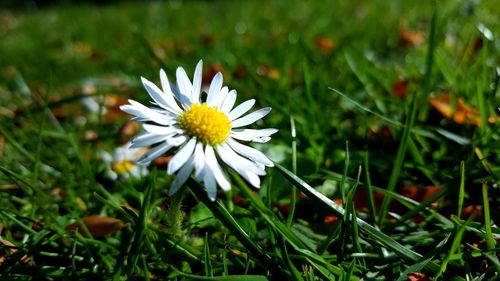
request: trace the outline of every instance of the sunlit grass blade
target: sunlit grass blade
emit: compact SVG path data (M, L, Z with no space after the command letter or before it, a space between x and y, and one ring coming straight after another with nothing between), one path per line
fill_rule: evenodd
M294 250L300 252L305 255L317 261L322 261L322 263L326 263L323 258L319 255L313 252L313 249L307 245L304 241L275 216L275 214L265 206L265 204L258 198L255 195L252 191L243 181L237 174L233 174L234 178L243 192L245 193L247 199L249 199L253 207L255 207L262 217L268 224L271 227L289 243L293 246ZM325 268L330 271L330 273L338 275L340 268L333 265ZM316 264L311 264L314 266Z
M297 149L296 144L297 142L296 137L296 133L295 122L293 116L291 116L290 119L291 134L292 142L292 171L297 174ZM295 213L297 197L296 195L297 191L295 186L292 186L291 195L290 211L288 215L287 222L287 227L291 227L293 222L293 218Z
M403 246L379 230L358 218L357 221L359 227L369 236L380 244L395 252L399 257L415 262L422 258L421 255ZM336 204L328 198L314 189L301 179L296 176L279 164L276 164L276 168L284 175L287 180L296 185L299 190L308 196L317 203L320 204L338 216L343 217L345 213L344 209ZM425 266L430 270L435 271L439 270L439 266L433 263L430 263Z

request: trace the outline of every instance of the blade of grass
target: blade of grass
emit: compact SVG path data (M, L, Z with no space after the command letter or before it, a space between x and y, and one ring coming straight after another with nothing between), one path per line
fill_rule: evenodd
M190 178L187 183L191 190L199 201L200 201L208 207L217 219L219 219L236 237L254 257L256 261L260 263L272 273L275 278L280 278L278 277L286 278L281 268L259 245L254 242L224 207L224 206L217 201L212 201L208 198L204 189L198 182Z
M412 95L412 99L410 105L409 113L406 120L401 140L398 149L387 187L387 190L391 192L395 190L404 161L407 147L410 140L410 133L415 121L417 113L417 91ZM435 8L432 18L427 55L426 67L424 77L422 92L419 96L419 99L427 100L427 96L429 92L430 88L433 61L433 57L435 46L434 41L436 26L437 8ZM391 200L390 197L385 197L380 207L380 209L378 225L382 225L387 214Z
M353 242L355 246L357 253L363 253L363 252L360 241L359 236L358 224L356 223L357 219L357 217L354 200L354 196L356 192L359 182L361 175L362 169L360 165L359 167L358 174L356 183L354 185L349 192L348 197L348 202L352 202L350 208L350 212L352 220L351 223L352 228ZM366 263L365 259L361 257L360 260L361 260L361 264L366 267Z
M457 217L460 218L462 212L465 194L465 165L464 161L461 161L460 166L460 183L458 195L457 212Z
M346 206L347 201L346 203L345 185L345 181L346 181L349 164L349 143L347 140L345 143L345 153L344 168L340 185L340 189L341 193L342 201L343 206Z
M485 254L490 257L492 261L495 266L498 273L500 274L500 265L495 249L496 245L496 241L493 236L491 226L491 222L490 209L488 193L488 186L486 182L483 182L482 185L483 205L485 225L485 238L486 242L487 250L491 252Z
M453 258L456 252L460 251L460 248L465 228L466 224L464 224L457 226L457 228L456 233L451 246L448 252L448 253L441 264L441 266L440 270L435 277L436 281L445 272L448 264Z
M174 271L181 276L188 278L188 280L197 280L218 281L269 281L268 277L263 275L231 275L225 276L207 277L186 273L183 272L171 265L170 268Z
M362 230L369 236L383 246L393 251L402 258L415 262L422 258L421 255L403 246L387 235L362 220L358 218L356 222L360 228ZM345 213L344 209L322 194L317 191L302 180L280 165L275 163L275 167L282 173L287 180L296 185L297 188L317 203L323 206L338 216L343 217ZM439 271L439 266L434 263L430 263L425 266L426 268L433 272Z
M398 121L393 120L381 114L375 112L356 101L345 94L341 92L336 89L330 87L327 89L329 89L339 95L348 100L352 103L357 107L373 115L378 117L384 121L397 127L403 127L404 125Z
M292 262L289 256L285 239L281 236L277 236L278 241L277 242L279 243L277 243L280 249L282 257L284 260L284 262L288 269L290 273L290 277L294 280L298 281L302 281L304 280L301 274Z
M283 223L274 214L270 209L266 208L263 202L255 196L255 195L252 191L243 181L237 174L233 173L231 174L237 183L240 188L245 194L247 199L249 199L253 207L255 207L262 217L267 222L270 227L285 238L287 242L293 246L295 250L315 260L326 262L320 255L314 253L310 247ZM340 268L333 266L327 267L327 269L332 273L336 275L340 274ZM314 266L316 264L311 264Z
M204 260L205 272L205 276L209 277L213 277L214 275L212 264L211 265L210 251L208 243L208 232L205 233L204 250Z
M369 155L368 150L367 150L364 155L364 169L365 175L366 191L368 204L369 212L369 217L368 221L370 224L374 224L376 219L376 213L375 200L373 194L373 190L371 182L370 174L369 169Z
M126 272L127 278L132 279L139 259L141 255L144 244L143 240L148 227L149 213L150 208L151 210L152 195L155 183L156 183L156 173L151 173L149 177L149 181L146 188L139 213L139 215L135 223L134 228L134 234L130 249L128 253L128 258L126 268Z
M397 221L397 223L403 224L405 221L415 216L423 210L427 209L431 204L435 202L440 198L448 193L448 189L442 189L434 194L422 203L418 203L418 205L412 208L400 218Z
M295 124L293 116L291 116L290 119L291 130L292 144L292 170L296 175L297 169L297 162L296 137L296 133ZM291 196L292 194L291 202L290 211L288 215L287 222L287 227L291 227L293 222L293 218L295 213L297 196L296 195L297 191L295 186L292 186Z
M368 80L369 80L367 76L365 76L365 72L361 72L358 68L356 63L353 57L350 53L346 52L345 51L344 56L347 62L347 64L358 79L362 84L366 92L373 101L380 112L384 113L387 111L385 106L382 100L378 98L377 97L377 93L374 91L373 86Z

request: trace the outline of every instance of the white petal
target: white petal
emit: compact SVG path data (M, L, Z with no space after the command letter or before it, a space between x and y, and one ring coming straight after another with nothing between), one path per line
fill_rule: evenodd
M246 170L250 172L261 176L266 174L265 170L265 166L259 163L256 163L249 160L237 154L231 147L224 143L224 144L218 146L218 152L220 147L221 149L225 151L226 155L229 155L231 161L240 166Z
M151 97L158 105L167 110L172 112L178 114L182 111L181 110L175 101L172 95L167 94L162 91L153 83L142 77L141 76L141 80L145 88Z
M192 103L191 99L192 95L192 89L193 87L183 67L178 67L176 73L177 81L177 85L180 91L181 99L181 103L188 106Z
M152 144L160 142L165 140L168 136L152 134L145 133L148 135L140 135L133 139L129 148L133 148L146 147Z
M219 155L223 162L224 162L238 173L245 179L254 187L260 187L260 179L257 174L250 170L258 169L253 163L249 161L252 165L248 165L248 163L239 161L244 158L238 156L229 146L221 145L216 148ZM260 170L258 174L262 174ZM263 174L265 174L264 170Z
M155 122L161 125L169 125L170 123L169 119L167 116L154 111L151 109L133 100L129 100L129 104L124 105L120 106L121 110L135 116L146 120Z
M217 97L221 89L223 82L223 78L222 73L218 72L214 77L212 80L207 96L207 100L206 102L208 106L215 106L217 101Z
M255 99L251 99L242 103L232 110L230 112L228 115L228 118L232 121L246 113L247 111L251 109L251 108L255 103Z
M167 169L167 174L171 174L175 173L178 169L182 167L193 153L196 143L196 138L191 138L184 146L179 149L169 162Z
M159 157L165 153L174 146L168 143L163 143L150 150L139 158L137 162L138 163L144 165L148 165L151 161Z
M202 60L200 60L197 65L195 70L193 79L192 96L191 98L192 102L196 103L200 103L200 98L202 79L202 72L203 64Z
M271 141L271 137L258 137L260 138L256 138L251 141L255 142L260 143L265 143L269 141L270 139Z
M228 138L226 142L234 151L247 158L253 161L261 163L266 166L270 167L274 167L274 163L266 157L263 153L256 149L242 144L238 142L231 138Z
M233 107L235 103L237 97L236 90L231 90L225 98L220 108L220 110L226 114L230 113L229 112Z
M206 172L204 175L204 179L203 177L205 187L207 190L208 196L210 200L214 201L216 198L217 189L216 188L216 181L213 174L209 172Z
M162 68L160 71L160 78L162 86L163 91L166 95L170 95L172 96L180 102L181 102L181 100L179 92L176 85L170 83L166 74L164 70Z
M231 130L230 135L233 138L245 141L254 141L259 142L259 140L265 138L269 138L270 140L269 136L277 132L278 130L274 128L268 128L264 129L257 130L253 129L237 129Z
M229 91L227 86L223 86L217 97L215 106L219 109L220 109L223 102L225 98L228 94Z
M159 126L148 124L143 124L143 126L144 130L150 133L156 134L159 135L169 135L173 133L180 133L183 131L182 130L172 126Z
M226 178L220 166L217 161L213 148L209 145L207 145L205 151L205 161L206 165L212 172L217 182L221 188L225 191L226 191L230 190L231 186L229 182Z
M174 146L179 146L183 144L188 140L186 136L182 135L178 135L180 136L171 137L166 140L168 143Z
M271 108L270 107L266 107L258 110L247 115L241 118L232 121L232 128L235 128L245 126L251 124L267 115L271 110Z
M177 174L169 189L168 195L170 196L177 192L182 186L186 181L190 175L193 169L194 165L194 155L190 155L192 156L188 159L186 163L180 170Z
M203 179L202 173L204 172L205 162L205 155L203 149L203 144L200 142L198 142L195 149L194 154L195 175L195 177L199 180Z

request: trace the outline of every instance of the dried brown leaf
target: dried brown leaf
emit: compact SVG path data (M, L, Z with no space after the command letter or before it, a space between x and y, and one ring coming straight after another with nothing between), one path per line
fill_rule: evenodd
M470 106L462 99L454 96L453 99L448 92L437 95L431 95L429 98L429 102L432 108L433 108L443 115L446 119L452 119L455 123L460 124L466 124L481 125L481 120L478 110ZM490 116L487 121L492 124L498 122L498 117L494 116Z
M110 234L114 234L119 230L127 226L125 223L119 219L114 218L110 217L95 215L90 216L86 216L81 220L91 235L95 238L100 238ZM85 234L85 231L84 231L80 221L78 221L71 224L66 227L66 231L72 232L77 231L81 234Z
M331 53L336 46L336 42L331 39L326 37L316 37L314 42L315 44L316 49L318 50L321 55L327 55Z
M422 273L416 272L411 272L413 273L408 273L407 278L408 281L429 281L431 280Z

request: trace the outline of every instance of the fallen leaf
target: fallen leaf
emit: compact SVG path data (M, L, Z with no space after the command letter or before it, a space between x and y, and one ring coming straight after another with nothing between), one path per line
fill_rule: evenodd
M315 38L314 43L316 48L319 52L319 53L323 55L327 55L331 53L334 48L336 47L336 43L332 39L325 37L321 37L321 36Z
M477 109L473 108L466 103L463 99L453 96L453 100L448 92L437 95L431 95L429 98L429 102L432 108L433 108L443 115L445 118L452 119L455 123L460 124L466 124L481 125L481 118L477 115L479 115L479 111ZM491 116L488 118L488 122L493 124L498 121L498 117L495 116Z
M325 216L324 221L325 224L330 225L334 224L338 219L338 217L332 214L329 214ZM333 199L334 202L341 207L342 207L342 199L338 198L337 199Z
M399 98L405 98L407 94L408 86L408 81L406 80L397 80L392 83L392 90L394 95Z
M422 273L417 272L407 273L407 280L410 281L429 281L431 280Z
M119 230L127 226L125 223L119 219L103 216L95 215L90 216L86 216L81 220L91 235L95 238L100 238L110 234L114 234ZM66 231L71 232L77 231L84 236L87 233L81 228L83 228L80 221L78 221L71 224L66 227Z
M470 218L475 219L479 219L483 217L483 206L481 205L475 205L471 204L471 205L464 206L462 210L461 217L462 219L466 219Z
M112 124L113 123L117 120L124 118L127 114L123 112L120 108L121 105L124 105L128 103L128 99L127 98L115 95L106 95L104 101L104 105L106 109L106 111L104 115L104 123L108 124Z
M425 38L422 32L414 30L405 29L401 29L398 34L399 38L399 42L401 45L408 46L417 46L421 45L425 43Z
M272 80L277 80L279 79L281 75L279 71L279 70L276 69L264 64L260 64L257 69L257 71L256 71L259 76L263 76L268 78Z
M8 240L0 239L0 267L1 267L7 257L8 256L17 252L16 246ZM19 260L23 263L27 265L32 266L34 265L33 261L26 255L25 255Z
M173 156L161 156L153 160L153 165L159 168L167 168L168 164L172 157Z

